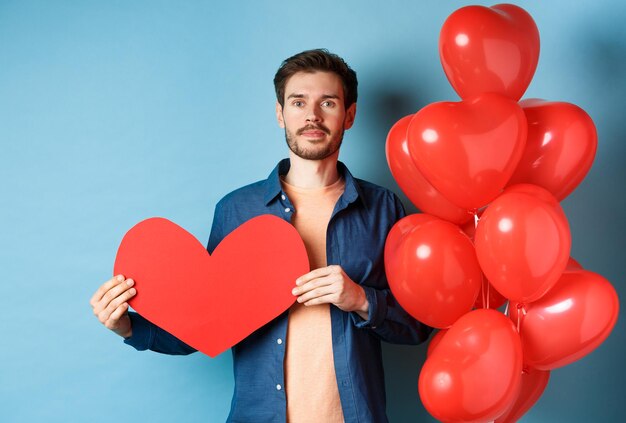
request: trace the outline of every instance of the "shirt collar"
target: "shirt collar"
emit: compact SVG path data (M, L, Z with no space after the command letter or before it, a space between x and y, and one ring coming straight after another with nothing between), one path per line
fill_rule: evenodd
M280 161L270 174L265 182L266 187L264 199L266 207L268 205L282 193L282 189L279 176L286 175L290 167L290 160L287 158ZM358 181L354 178L346 166L342 162L338 161L337 166L339 173L345 180L345 189L340 201L344 201L348 204L353 202L359 198L364 201Z

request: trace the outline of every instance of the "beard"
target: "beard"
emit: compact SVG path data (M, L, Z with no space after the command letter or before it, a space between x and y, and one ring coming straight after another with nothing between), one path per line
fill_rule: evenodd
M312 148L306 148L298 143L297 136L308 130L320 130L330 136L330 130L322 125L312 126L314 125L309 125L297 130L295 135L285 127L285 136L286 142L290 150L297 156L306 160L322 160L334 154L341 146L344 134L344 130L339 134L330 138L329 142L323 145L317 146L317 145ZM318 142L322 145L322 140Z

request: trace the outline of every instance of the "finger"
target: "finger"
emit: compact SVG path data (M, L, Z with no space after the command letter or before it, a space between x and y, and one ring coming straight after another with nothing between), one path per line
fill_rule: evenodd
M102 323L106 326L112 315L121 304L125 302L136 293L135 289L133 288L125 292L119 297L109 303L108 305L97 312L94 312L100 321Z
M108 310L110 314L113 314L116 309L123 303L131 299L136 293L136 289L134 288L130 288L117 297L107 306L107 310Z
M111 315L111 312L106 308L98 312L94 312L96 315L98 319L101 323L106 325L106 324L109 319Z
M302 295L298 296L297 301L300 303L305 303L315 298L316 298L335 293L336 291L332 285L330 286L325 286L318 288L312 290Z
M323 304L337 304L337 300L335 294L328 294L326 295L320 296L312 299L304 303L302 303L306 306L311 306Z
M304 284L314 279L321 277L326 276L332 273L335 267L336 266L328 266L326 267L318 268L296 279L296 285L299 286Z
M91 298L90 301L91 306L94 307L112 287L124 281L124 275L117 275L101 285Z
M126 312L128 309L128 303L124 302L124 303L120 304L115 310L109 317L109 319L105 322L105 326L109 327L109 328L117 326L118 323L121 318Z
M331 274L311 280L300 286L298 286L292 290L293 295L301 295L317 288L334 284L338 280L337 275Z
M100 301L96 305L94 308L94 314L99 314L103 310L107 308L111 302L128 290L134 285L134 281L132 279L128 279L124 282L122 282L114 286L105 293Z

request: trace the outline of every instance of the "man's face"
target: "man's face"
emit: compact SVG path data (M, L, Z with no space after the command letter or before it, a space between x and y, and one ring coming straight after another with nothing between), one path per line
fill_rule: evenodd
M348 129L353 125L356 108L356 104L352 104L347 111L344 106L344 95L342 83L339 76L330 72L316 72L312 73L298 72L288 79L285 88L284 108L277 101L276 108L277 117L280 127L284 128L287 143L291 151L299 157L309 160L322 160L338 152L343 136L344 130Z

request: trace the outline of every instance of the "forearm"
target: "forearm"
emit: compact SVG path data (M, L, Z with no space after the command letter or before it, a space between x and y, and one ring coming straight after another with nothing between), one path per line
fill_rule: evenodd
M361 296L360 294L361 300L360 299L361 304L354 312L358 314L363 320L368 320L369 318L369 309L370 307L368 299L367 301L367 296L363 287L359 286L361 294Z
M425 341L432 331L432 328L416 320L403 310L393 296L389 289L378 289L370 287L363 287L368 301L368 314L353 313L353 320L357 327L368 328L379 338L387 342L399 344L418 344Z

